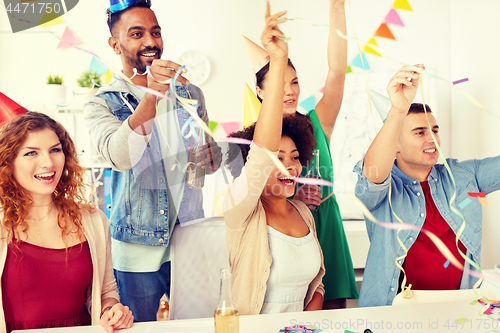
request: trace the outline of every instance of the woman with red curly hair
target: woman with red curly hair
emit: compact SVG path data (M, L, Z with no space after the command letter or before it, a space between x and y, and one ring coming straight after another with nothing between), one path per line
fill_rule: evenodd
M132 327L133 317L131 311L120 303L111 260L108 221L104 214L85 199L83 178L84 170L79 164L74 143L63 126L46 115L35 112L29 112L12 120L0 129L0 246L1 286L0 321L0 332L38 328L80 326L99 323L110 332L116 329Z

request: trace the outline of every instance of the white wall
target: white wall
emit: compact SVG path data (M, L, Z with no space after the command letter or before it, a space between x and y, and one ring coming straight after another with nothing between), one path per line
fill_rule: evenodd
M245 81L254 87L254 77L241 38L242 33L258 43L263 26L264 1L204 0L191 0L175 1L153 0L153 6L162 27L165 48L163 58L175 60L183 51L196 50L204 52L211 61L212 73L209 79L201 86L204 91L211 118L220 121L241 121L243 110L243 87ZM76 78L87 68L93 56L74 49L56 49L58 39L41 28L35 28L12 35L6 13L0 10L0 90L26 107L41 109L37 102L43 99L45 78L50 72L63 75L69 90L76 88ZM435 2L428 0L420 0L413 5L414 12L399 10L401 17L407 26L391 28L398 41L378 39L380 47L400 61L411 63L424 63L439 70L445 77L449 75L449 19L439 13L448 11L448 1ZM291 21L282 26L285 33L292 38L290 45L290 56L297 68L301 82L302 97L306 98L323 86L326 73L326 51L327 29L315 27L300 21ZM97 54L117 67L121 66L119 59L107 44L109 34L105 21L106 0L87 0L79 2L75 8L63 17L68 25L83 42L80 46ZM367 41L375 31L391 7L393 0L358 0L351 2L356 32L361 40ZM306 4L301 0L272 0L272 11L288 9L288 17L302 17L313 23L328 23L328 0L320 0ZM391 61L368 55L368 59L374 70L395 70L401 66ZM57 35L61 37L66 24L47 27ZM349 48L349 61L358 53L355 43L351 42ZM447 51L432 55L424 47L432 49L444 46ZM419 27L422 17L436 24L431 27ZM350 21L348 35L353 35ZM444 102L442 109L449 109Z
M461 85L492 111L499 114L498 99L500 68L495 60L500 50L495 38L500 28L497 18L500 9L498 0L408 0L414 11L398 10L405 27L390 26L397 41L377 38L380 47L393 58L404 63L423 63L447 80L456 80L468 77L470 81ZM196 50L204 52L211 61L212 73L207 82L202 85L211 119L218 121L241 121L243 117L243 89L245 80L253 88L254 78L240 35L244 34L257 42L263 26L264 0L153 0L153 6L162 27L165 49L163 58L175 60L183 51ZM76 79L89 65L92 56L74 49L56 49L59 40L39 27L12 35L6 13L2 8L0 12L0 90L24 106L37 111L43 108L45 77L50 73L62 74L69 89L76 88ZM426 79L423 84L430 84L432 93L426 99L437 113L442 130L441 137L445 154L460 158L483 157L500 153L495 138L498 119L481 111L443 81ZM283 25L284 32L292 38L290 45L290 56L298 70L303 99L315 93L324 83L326 71L326 48L327 30L295 21ZM83 42L80 46L89 50L120 67L120 61L107 44L108 33L104 12L108 4L106 0L83 0L63 18ZM361 41L369 41L395 0L351 0L352 16L348 9L348 35L353 35L353 26ZM500 261L495 245L500 238L499 225L494 216L500 214L498 202L500 195L494 194L487 197L490 206L485 209L483 260L484 268L490 268ZM302 17L314 23L328 23L328 1L272 0L272 11L289 9L288 17ZM396 70L402 65L388 59L367 55L371 68L376 71ZM358 52L356 44L350 40L348 60L352 59ZM60 37L66 24L48 27Z
M500 83L498 79L500 75L500 64L497 57L500 52L500 45L497 37L500 30L500 23L498 19L500 12L500 2L495 0L483 0L479 1L452 1L450 9L451 17L451 50L450 59L452 80L457 80L468 77L470 81L459 86L475 97L479 102L496 116L480 110L459 92L453 89L451 96L451 107L452 145L451 156L461 159L483 158L500 154L499 140L500 114ZM487 196L488 206L483 208L484 219L483 235L482 268L492 268L496 264L500 264L500 252L498 246L500 239L500 193L496 192Z

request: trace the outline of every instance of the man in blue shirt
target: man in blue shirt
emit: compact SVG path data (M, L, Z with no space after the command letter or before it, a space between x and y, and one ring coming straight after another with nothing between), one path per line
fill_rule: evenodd
M183 135L180 130L188 123L191 116L179 102L161 99L136 87L141 86L169 95L175 101L175 96L169 93L171 79L182 66L171 61L161 59L163 44L160 26L148 0L133 0L121 1L111 0L111 8L108 12L108 24L111 34L108 43L122 60L123 74L131 79L134 85L116 79L100 89L95 97L89 98L84 109L85 117L91 138L98 151L112 167L111 186L111 210L110 223L112 242L113 265L122 303L130 307L137 321L155 321L160 298L170 290L170 239L175 224L185 222L204 217L201 189L186 187L186 175L181 168L188 163L188 148L194 146L195 136ZM202 91L180 75L175 88L177 95L199 101L197 114L205 123L209 123ZM207 136L207 143L199 154L207 156L197 165L212 174L219 166L221 161L221 149ZM152 75L144 75L148 65ZM134 69L141 75L134 75Z
M463 289L472 288L477 279L468 274L474 268L458 254L454 240L463 222L461 217L451 211L449 200L455 195L453 206L459 209L465 220L466 226L459 239L459 245L463 253L476 264L480 264L482 219L481 205L476 199L470 200L467 192L483 192L487 194L500 188L500 157L463 161L447 159L456 183L456 189L450 175L442 164L438 164L438 151L430 132L432 131L439 145L439 126L429 109L424 114L422 104L412 104L418 87L420 74L409 67L402 67L392 79L387 88L392 105L384 124L369 148L364 158L353 169L359 175L355 193L379 222L399 223L397 216L405 223L429 230L441 230L444 243L453 245L449 247L464 267L461 271L454 267L443 268L446 259L420 230L400 230L399 238L408 251L408 256L397 240L397 231L382 227L366 219L367 230L371 242L365 269L359 302L359 306L370 306L391 305L394 298L401 288L403 274L395 262L412 272L409 282L419 286L423 289ZM447 283L448 279L458 275L455 285ZM440 274L433 274L440 269ZM423 69L423 65L416 66Z

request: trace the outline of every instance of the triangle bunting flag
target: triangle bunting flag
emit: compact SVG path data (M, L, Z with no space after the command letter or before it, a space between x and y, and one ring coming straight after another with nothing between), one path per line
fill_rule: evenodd
M413 11L407 0L396 0L393 5L393 8L398 9L406 10L411 11Z
M375 38L371 38L365 46L364 49L365 52L373 54L377 56L381 57L383 56L369 45L373 45L378 46L378 45L376 42Z
M107 72L108 70L106 66L97 58L94 55L88 69L88 71L93 72L99 75L101 75Z
M377 56L382 57L382 55L369 46L371 44L366 44L363 50L364 52L372 54Z
M397 25L400 26L404 26L404 25L399 15L395 9L391 9L387 15L384 21L384 23Z
M41 26L49 26L57 24L63 23L65 22L63 18L60 16L58 16L58 17L54 19L40 25ZM45 20L44 16L43 18L42 16L41 22ZM46 13L45 15L47 15Z
M212 132L214 131L218 124L218 122L213 121L209 121L209 127Z
M50 13L46 12L43 15L41 19L38 24L39 25L50 25L58 23L61 23L59 22L51 23L54 21L60 21L64 22L65 21L61 19L63 18L60 18L61 14L51 11Z
M312 95L310 96L299 103L299 107L300 105L304 110L309 111L314 109L316 105L316 99L314 95Z
M240 122L223 122L225 123L220 123L222 126L227 136L228 135L237 131L239 130Z
M108 70L110 69L108 69L105 74L105 81L104 79L105 84L108 84L111 80L113 78L112 73Z
M368 70L370 70L370 66L368 62L364 53L363 51L361 54L361 57L359 53L355 58L354 58L351 64L351 66L353 66Z
M59 43L57 47L58 48L65 48L80 44L81 44L81 40L78 37L77 38L69 27L66 27L66 28L61 39L62 39Z
M394 35L392 33L387 25L388 24L382 23L377 30L375 34L375 36L391 39L395 39Z

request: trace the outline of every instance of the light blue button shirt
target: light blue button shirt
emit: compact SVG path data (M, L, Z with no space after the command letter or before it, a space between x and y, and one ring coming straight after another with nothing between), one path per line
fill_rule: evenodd
M456 195L452 204L464 215L466 227L460 238L467 250L467 257L480 264L482 233L482 206L476 198L470 198L467 192L483 192L487 194L500 189L500 156L478 160L469 160L461 162L454 159L446 159L456 182ZM366 179L362 171L364 158L353 169L358 175L355 193L375 217L378 221L399 223L389 205L389 186L392 187L391 201L394 212L404 223L412 224L421 228L426 218L425 198L419 181L408 176L399 169L395 162L389 177L382 184L375 184ZM404 251L398 243L395 230L390 230L365 219L369 238L371 242L364 273L359 302L359 306L376 306L391 305L399 286L400 270L395 264L396 258L404 255ZM462 219L450 210L449 202L455 192L453 182L444 165L439 164L432 167L428 180L432 197L440 213L456 234L463 223ZM417 238L420 231L412 230L400 230L399 237L408 250ZM460 289L472 288L477 278L469 276L468 271L473 268L466 261ZM446 260L443 256L443 265Z

